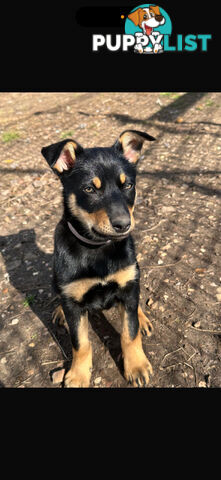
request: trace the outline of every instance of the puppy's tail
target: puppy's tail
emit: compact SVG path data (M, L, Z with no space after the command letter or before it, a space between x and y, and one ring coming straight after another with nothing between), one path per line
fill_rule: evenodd
M58 305L53 312L52 317L52 321L53 323L57 322L59 326L63 326L65 321L65 317L63 309L61 305Z

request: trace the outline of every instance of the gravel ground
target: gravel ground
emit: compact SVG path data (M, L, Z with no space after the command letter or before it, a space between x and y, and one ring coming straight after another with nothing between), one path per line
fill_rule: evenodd
M220 167L221 149L220 126L221 93L156 93L0 93L0 155L1 237L0 281L1 297L0 328L0 383L2 387L26 388L31 387L61 388L60 382L63 367L67 368L71 359L71 346L66 329L52 325L51 314L58 301L52 295L50 283L51 277L54 229L62 213L60 184L40 153L41 147L71 136L85 147L111 145L122 131L128 128L144 130L158 139L152 144L146 144L138 167L137 184L138 193L135 211L136 227L134 236L141 273L141 303L154 327L153 335L143 340L144 349L153 367L154 372L148 387L197 387L212 388L221 386L221 371L220 366L221 344L220 306L221 302L221 247L220 230L221 208L221 171ZM101 316L90 318L89 335L93 345L93 369L91 387L130 388L123 377L120 344L121 325L116 310L112 309Z

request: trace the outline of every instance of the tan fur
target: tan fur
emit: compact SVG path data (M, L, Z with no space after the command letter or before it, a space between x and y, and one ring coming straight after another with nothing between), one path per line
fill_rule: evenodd
M120 180L121 184L124 184L126 180L126 177L124 173L121 173L120 176Z
M62 287L62 290L65 295L69 297L73 297L78 302L82 301L85 294L94 286L100 284L105 285L110 282L116 282L123 289L129 281L135 279L137 273L135 263L118 271L112 274L110 274L103 278L96 277L92 278L87 278L79 280L74 281Z
M129 211L130 215L131 223L131 230L133 230L135 225L135 222L133 214L134 210L134 204L133 207L128 206Z
M106 213L105 210L102 209L95 212L90 213L78 206L76 198L76 196L72 193L69 197L68 204L69 202L69 207L72 213L78 217L83 223L87 225L89 229L93 226L97 227L98 231L105 234L114 234L116 233L112 226Z
M62 306L60 305L58 306L57 306L53 312L52 317L52 321L54 324L57 320L60 326L64 325L65 319L65 317Z
M73 357L72 364L70 369L67 373L65 377L65 387L89 387L91 375L92 365L92 349L91 344L88 339L88 315L87 313L81 316L78 331L78 337L80 346L78 350L73 349Z
M101 181L99 177L94 177L92 181L96 188L99 189L101 188Z
M143 350L142 345L140 329L139 328L138 333L134 340L131 340L128 327L128 318L127 313L121 304L121 314L123 322L123 326L121 338L121 343L124 362L124 370L125 378L133 384L133 386L142 386L145 382L146 384L149 382L149 378L148 371L152 374L152 367Z
M139 326L142 333L142 329L147 335L148 336L150 336L152 332L151 333L150 329L153 330L153 327L150 321L143 312L140 306L139 304L138 309L138 314Z

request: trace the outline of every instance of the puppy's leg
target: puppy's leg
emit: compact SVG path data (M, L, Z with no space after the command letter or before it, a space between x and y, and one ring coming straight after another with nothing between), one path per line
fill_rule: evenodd
M89 387L92 368L92 348L88 338L88 313L82 311L76 303L70 299L64 298L66 299L62 299L62 305L67 323L68 325L72 343L72 348L73 358L71 367L65 377L65 387Z
M138 317L140 330L143 336L151 336L153 329L153 327L150 321L146 316L139 305L138 308Z
M54 310L52 316L52 322L54 323L58 322L59 327L60 326L63 326L65 321L65 317L62 306L60 305L58 305Z
M152 374L152 367L145 354L142 347L141 332L140 332L138 316L138 299L134 302L134 294L135 288L131 292L121 305L121 315L123 323L123 326L121 338L121 343L124 362L124 371L126 380L127 380L135 386L145 386L149 381L149 377L148 372Z

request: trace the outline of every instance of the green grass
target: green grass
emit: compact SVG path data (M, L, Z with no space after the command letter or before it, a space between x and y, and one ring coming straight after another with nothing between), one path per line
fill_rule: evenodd
M25 299L23 303L24 306L27 307L34 303L35 299L35 296L33 295L28 295Z
M161 92L160 95L163 96L167 96L171 98L172 99L178 99L180 96L180 94L175 92Z
M19 138L19 133L15 131L7 131L2 134L2 141L5 143L10 142Z
M63 139L68 138L73 136L73 131L65 131L67 132L62 132L60 138Z
M209 107L210 107L216 104L215 103L215 102L211 100L209 100L204 104Z

